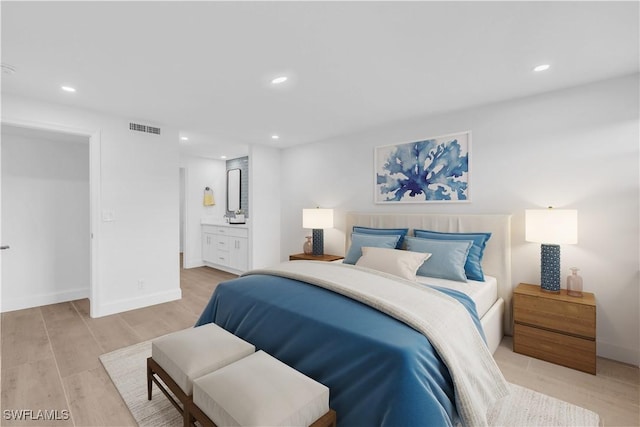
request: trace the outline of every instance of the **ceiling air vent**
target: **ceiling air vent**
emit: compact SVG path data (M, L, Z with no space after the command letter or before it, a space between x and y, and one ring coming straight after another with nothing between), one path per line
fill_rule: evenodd
M157 127L155 127L134 123L130 123L130 130L149 133L160 135L161 131L161 129Z

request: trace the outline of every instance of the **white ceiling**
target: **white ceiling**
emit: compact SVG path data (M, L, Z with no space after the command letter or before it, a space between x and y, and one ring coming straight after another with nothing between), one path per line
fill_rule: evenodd
M16 67L15 75L2 74L2 91L62 104L96 110L149 124L174 127L190 139L182 149L233 156L231 146L242 152L248 144L266 144L284 147L317 141L407 119L569 87L639 71L639 2L203 2L15 2L1 1L2 63ZM289 81L276 88L268 82L282 73L290 77ZM545 62L552 66L545 73L533 73L532 67ZM71 95L60 90L62 84L74 86L78 91ZM271 139L273 133L280 135L278 142Z

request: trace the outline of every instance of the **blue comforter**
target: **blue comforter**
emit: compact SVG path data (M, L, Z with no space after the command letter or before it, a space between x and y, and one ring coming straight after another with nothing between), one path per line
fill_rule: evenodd
M449 372L427 339L420 333L401 322L366 305L330 291L304 282L268 275L251 275L222 283L218 286L195 326L213 322L321 383L330 388L330 407L337 412L338 426L452 426L457 419L452 381ZM449 289L435 288L454 297L464 304L482 334L474 302L463 294Z

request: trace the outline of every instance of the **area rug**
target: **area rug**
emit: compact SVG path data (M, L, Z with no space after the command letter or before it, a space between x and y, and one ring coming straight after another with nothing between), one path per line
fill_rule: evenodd
M146 380L146 359L151 356L151 341L141 343L105 354L99 358L131 412L133 416L140 426L156 426L181 427L183 419L155 384L153 387L152 401L147 401ZM600 420L598 414L588 410L511 383L512 393L493 407L488 414L490 426L508 426L531 427L549 426L566 427L598 427Z
M146 359L151 356L151 341L147 341L120 349L100 356L100 360L139 426L178 427L183 426L183 418L154 383L153 385L152 400L147 400L146 373Z

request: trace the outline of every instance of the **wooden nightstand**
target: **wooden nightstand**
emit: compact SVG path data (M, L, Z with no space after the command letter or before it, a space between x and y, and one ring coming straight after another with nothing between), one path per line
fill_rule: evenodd
M520 283L514 292L513 301L514 327L513 350L516 352L596 375L596 306L594 293L583 292L583 298L569 296L563 288L560 293L550 293L542 291L540 286Z
M325 254L318 256L316 256L309 254L300 253L300 254L289 255L289 261L296 260L306 260L325 261L329 262L339 260L345 257L341 256Z

